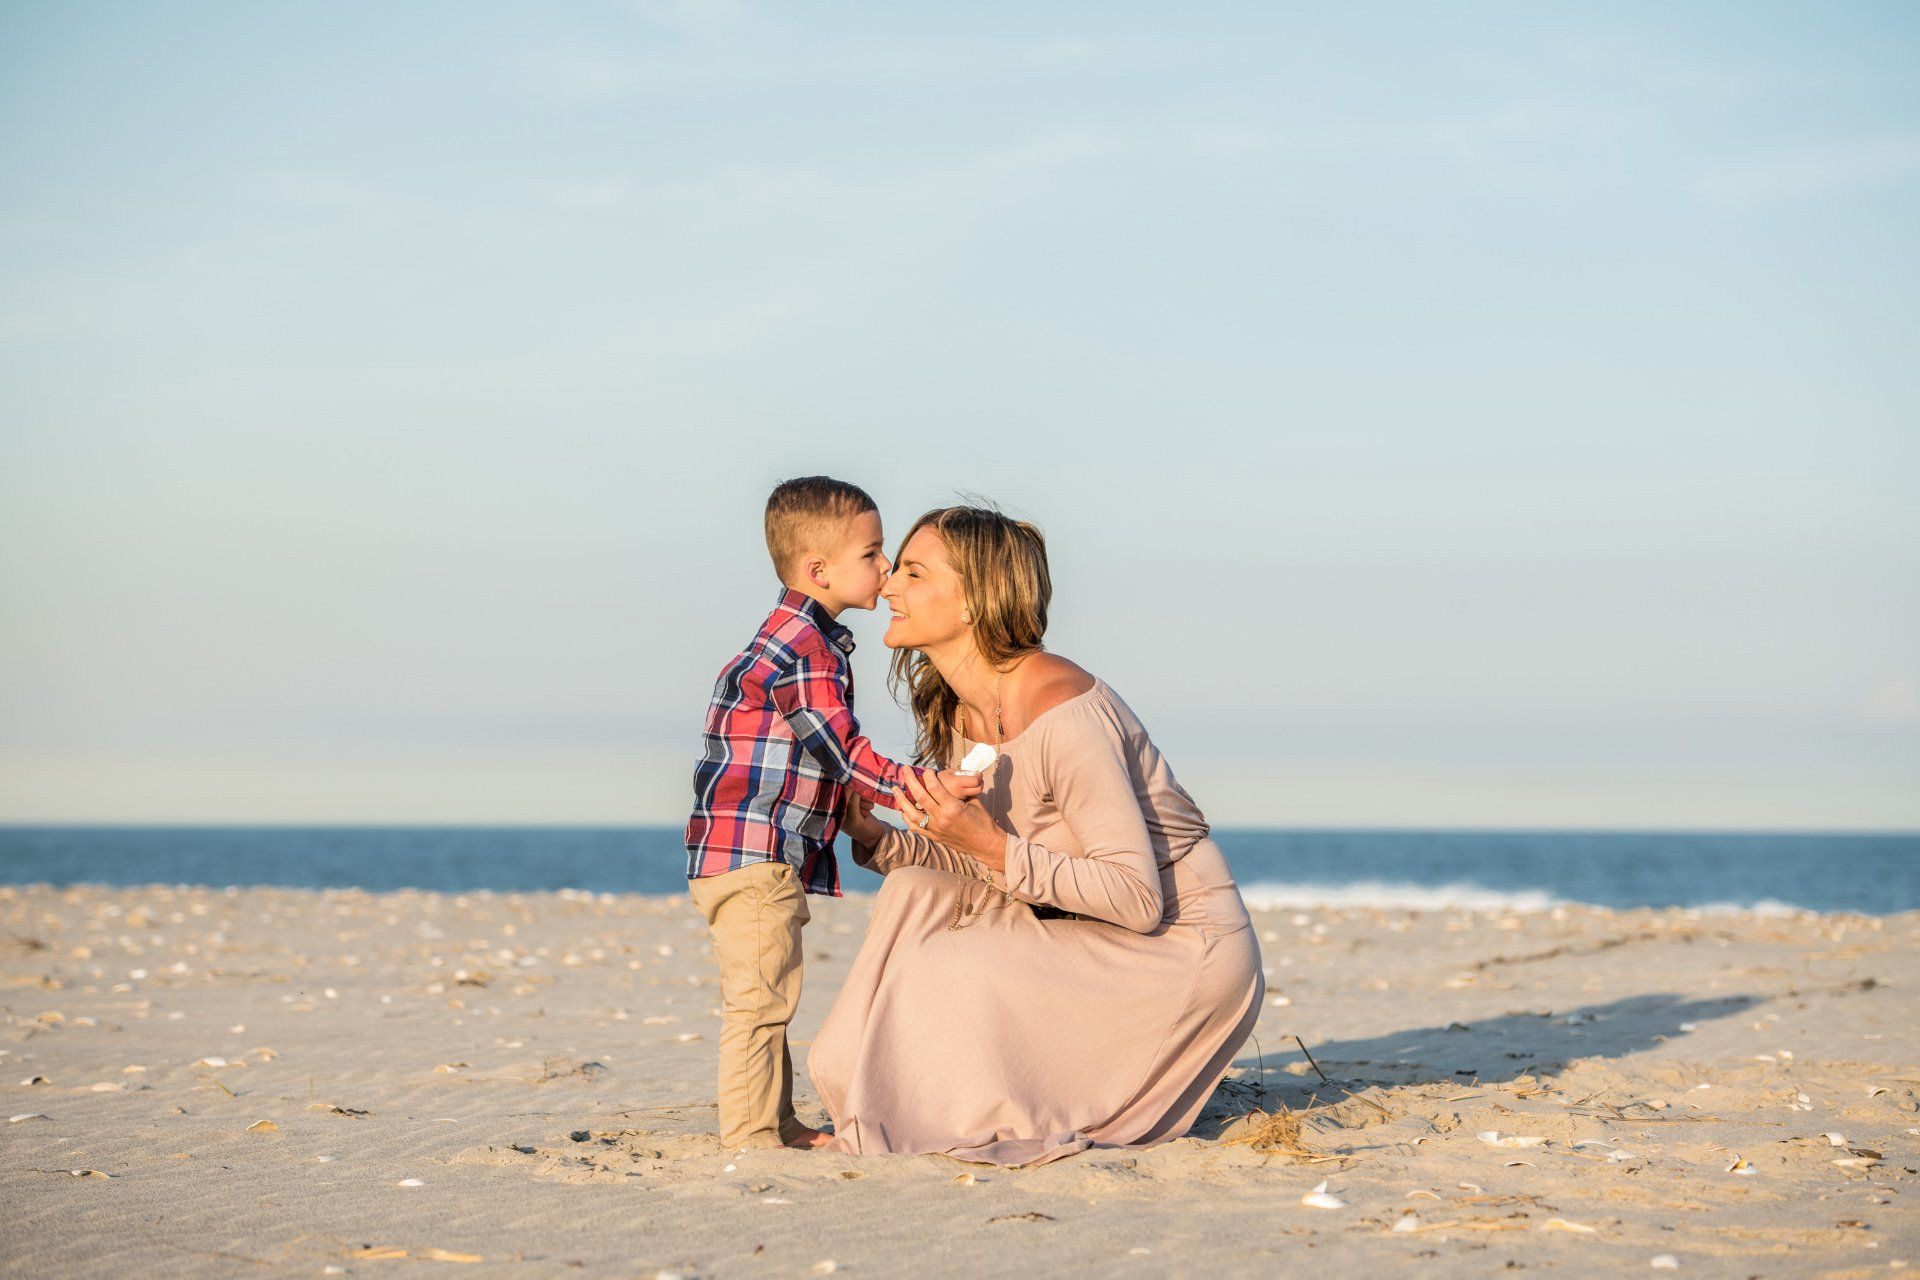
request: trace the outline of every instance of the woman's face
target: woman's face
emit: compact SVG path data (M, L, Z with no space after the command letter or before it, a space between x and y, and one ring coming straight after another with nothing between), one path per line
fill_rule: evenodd
M947 557L944 542L931 526L917 529L902 548L895 569L881 594L893 613L882 643L893 649L926 649L952 640L969 629L960 619L965 603L960 579Z

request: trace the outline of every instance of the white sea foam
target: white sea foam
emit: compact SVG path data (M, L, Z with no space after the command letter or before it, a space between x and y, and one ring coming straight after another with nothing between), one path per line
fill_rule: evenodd
M1434 886L1378 881L1358 881L1339 884L1259 881L1242 886L1242 896L1252 909L1279 909L1317 907L1431 910L1447 908L1536 911L1566 905L1563 900L1541 890L1499 891L1465 882Z
M1803 915L1820 914L1808 908L1772 899L1764 899L1749 903L1722 901L1687 907L1689 913L1704 916L1747 915L1772 918L1793 917Z
M1539 911L1580 904L1539 889L1496 890L1464 881L1435 886L1373 880L1339 883L1258 881L1242 886L1242 896L1250 908L1267 910L1321 907L1414 910ZM1683 907L1692 916L1744 915L1778 918L1815 914L1812 909L1772 899L1749 902L1720 901Z

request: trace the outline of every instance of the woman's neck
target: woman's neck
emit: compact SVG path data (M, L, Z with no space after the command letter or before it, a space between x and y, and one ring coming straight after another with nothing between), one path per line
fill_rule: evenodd
M1003 676L977 647L970 637L962 637L950 645L922 650L969 714L971 736L978 740L994 741L994 712L1003 688Z

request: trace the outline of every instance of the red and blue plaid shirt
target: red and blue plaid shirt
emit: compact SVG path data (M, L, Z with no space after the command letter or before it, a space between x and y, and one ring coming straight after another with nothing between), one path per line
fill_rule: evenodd
M726 665L715 683L694 778L695 804L685 832L689 879L717 875L752 863L783 860L794 866L808 893L840 895L834 845L846 786L889 808L903 766L878 755L853 716L852 634L807 595L787 588L749 646Z

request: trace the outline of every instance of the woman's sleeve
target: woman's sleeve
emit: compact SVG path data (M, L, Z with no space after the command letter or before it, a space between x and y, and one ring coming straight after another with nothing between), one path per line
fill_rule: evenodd
M872 847L853 840L852 851L854 861L864 868L884 874L898 867L912 865L923 866L975 879L988 879L984 865L971 856L958 852L922 834L889 826L887 832Z
M1076 715L1052 728L1040 760L1049 793L1082 852L1076 856L1062 854L1010 833L1006 839L1006 890L1018 898L1105 920L1144 934L1159 927L1163 909L1158 868L1117 727L1097 715Z

